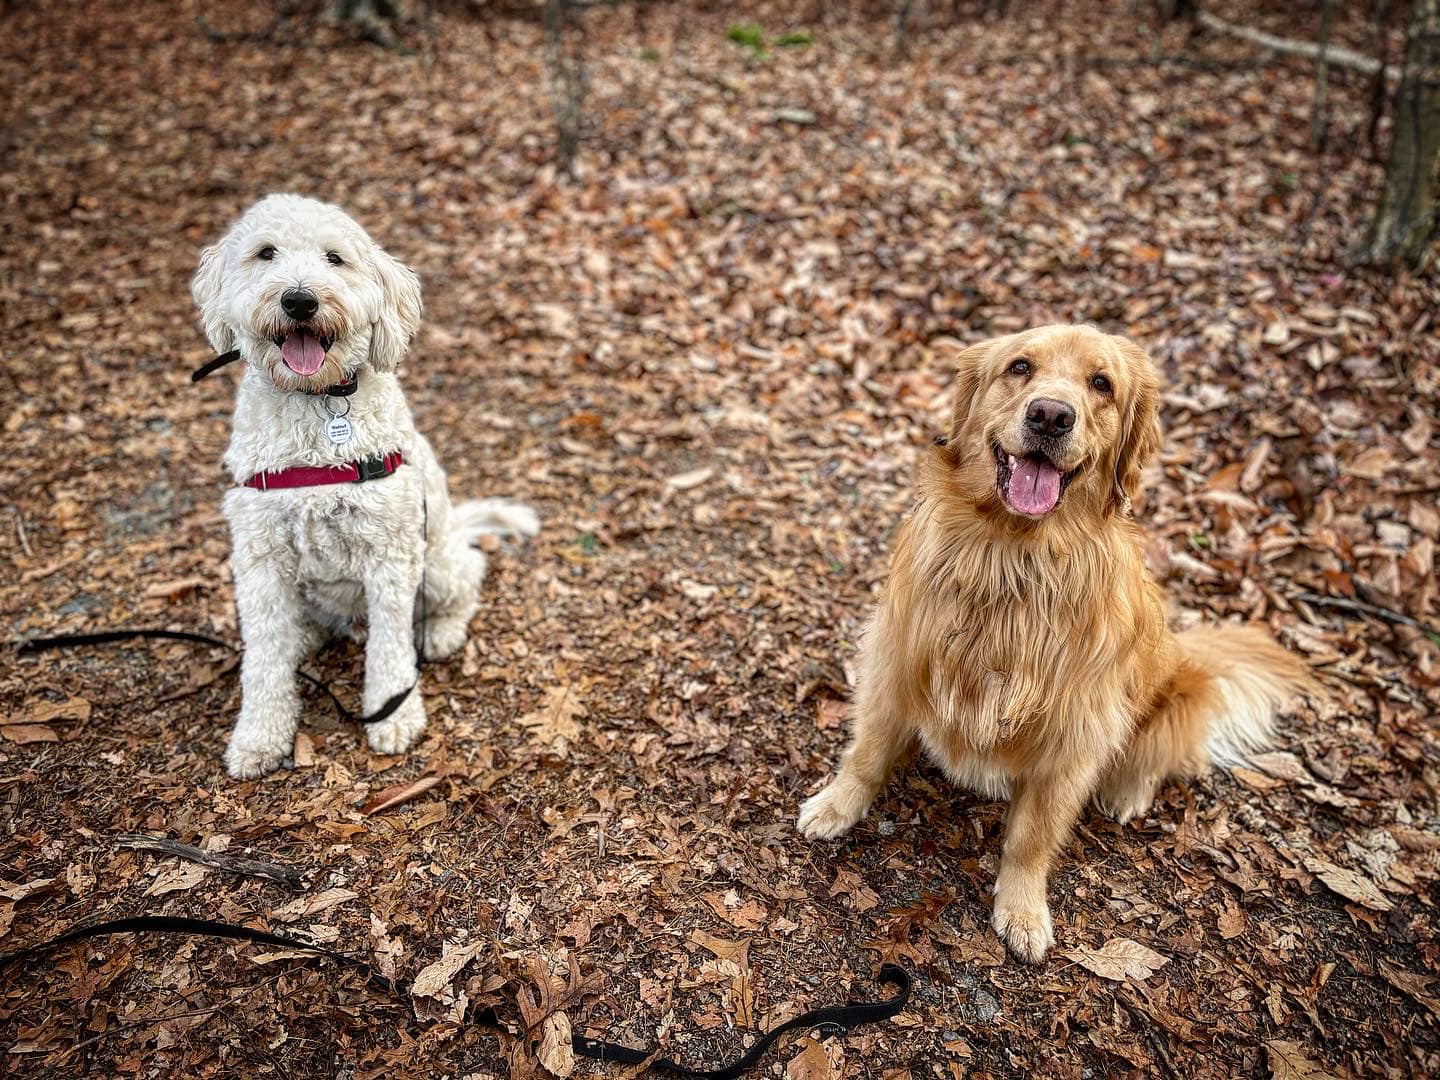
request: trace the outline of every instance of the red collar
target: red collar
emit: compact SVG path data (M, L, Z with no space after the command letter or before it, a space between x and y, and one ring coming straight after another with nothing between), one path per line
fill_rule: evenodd
M256 474L244 482L243 486L259 490L264 490L318 486L346 483L359 483L392 475L404 463L402 453L397 450L386 454L333 466L323 467L298 466L276 471Z

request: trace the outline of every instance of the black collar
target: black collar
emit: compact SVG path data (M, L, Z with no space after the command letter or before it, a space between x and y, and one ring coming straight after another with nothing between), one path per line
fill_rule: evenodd
M347 380L330 386L322 390L314 391L305 391L313 396L340 397L348 397L354 394L358 388L358 369Z

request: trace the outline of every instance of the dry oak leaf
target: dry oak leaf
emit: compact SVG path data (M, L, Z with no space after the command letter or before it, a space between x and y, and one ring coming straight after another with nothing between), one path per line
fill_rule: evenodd
M1117 981L1144 980L1168 962L1169 958L1162 955L1134 940L1126 938L1114 938L1097 950L1082 945L1063 954L1074 960L1093 973L1105 978Z
M1381 893L1373 881L1367 876L1317 857L1307 857L1304 861L1307 869L1314 874L1330 889L1345 898L1379 911L1390 911L1394 904Z
M580 727L576 719L586 716L588 711L579 698L579 692L569 683L551 687L546 693L545 700L540 708L520 718L519 723L545 744L555 748L562 756L580 733Z
M1269 1040L1264 1043L1272 1077L1276 1080L1337 1080L1336 1076L1309 1057L1298 1043L1285 1040Z

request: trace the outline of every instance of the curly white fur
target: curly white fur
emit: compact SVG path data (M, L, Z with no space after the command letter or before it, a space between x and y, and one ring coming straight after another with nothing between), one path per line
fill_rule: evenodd
M487 561L470 543L482 533L534 535L540 523L531 508L496 498L451 505L446 480L428 441L417 432L394 372L420 322L421 298L418 277L375 244L360 226L337 207L294 195L271 195L252 206L217 244L205 250L191 288L209 340L218 353L238 348L247 366L239 389L226 465L239 485L256 474L302 465L335 465L399 450L406 461L392 476L370 482L263 491L237 486L223 500L232 535L232 563L243 642L242 707L224 759L232 777L249 779L275 770L291 755L300 706L295 671L328 633L350 633L361 618L368 624L363 708L370 714L415 679L417 631L428 657L448 656L464 645ZM280 298L290 289L306 289L319 305L304 325L330 342L320 368L308 376L291 369L276 342L299 326L284 312ZM407 750L427 724L419 687L390 718L366 728L371 749L391 755ZM338 446L327 437L325 399L303 392L333 385L359 372L358 390L348 400L352 437ZM424 576L424 604L416 601Z

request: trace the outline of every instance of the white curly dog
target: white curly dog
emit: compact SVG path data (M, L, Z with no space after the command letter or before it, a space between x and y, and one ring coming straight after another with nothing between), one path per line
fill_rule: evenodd
M233 778L254 778L275 770L290 758L299 714L297 668L328 634L353 634L358 619L367 622L364 710L371 715L416 682L418 634L427 658L450 656L464 644L486 566L485 555L470 545L481 534L535 535L540 521L530 508L500 498L451 504L443 472L427 440L417 432L395 373L421 318L421 293L417 275L381 249L358 224L336 206L280 193L254 204L216 245L205 249L191 287L208 340L220 354L237 349L245 364L225 463L238 485L223 500L232 535L232 567L243 643L241 710L224 758ZM367 726L370 748L392 755L410 747L427 723L418 684L388 718Z

